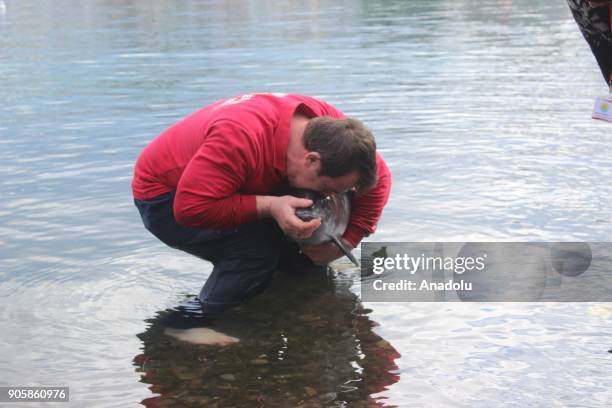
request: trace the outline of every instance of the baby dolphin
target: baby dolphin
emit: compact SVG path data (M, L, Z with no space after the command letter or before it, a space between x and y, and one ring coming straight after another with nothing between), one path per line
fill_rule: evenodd
M333 194L326 196L316 191L303 189L292 190L290 194L297 197L310 199L314 202L310 207L296 209L296 216L304 221L309 221L316 218L320 218L321 224L313 233L309 238L296 240L298 243L306 245L316 245L327 242L333 241L352 262L359 267L358 261L339 239L345 231L349 221L351 208L351 198L350 193Z

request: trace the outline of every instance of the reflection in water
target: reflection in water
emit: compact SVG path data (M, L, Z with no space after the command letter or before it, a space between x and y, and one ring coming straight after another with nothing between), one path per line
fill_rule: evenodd
M388 342L373 332L374 323L366 316L369 312L349 290L351 279L322 272L300 271L299 274L279 273L268 290L245 306L227 313L223 319L210 323L202 320L195 297L188 299L185 305L175 309L158 312L154 318L148 320L149 326L139 337L144 343L143 353L134 358L134 363L142 374L141 381L151 385L150 390L157 395L141 401L146 407L219 406L334 406L349 403L353 406L386 406L383 398L375 395L400 379L394 360L401 356ZM195 345L177 340L164 334L167 326L185 328L207 326L240 339L239 343L223 347Z

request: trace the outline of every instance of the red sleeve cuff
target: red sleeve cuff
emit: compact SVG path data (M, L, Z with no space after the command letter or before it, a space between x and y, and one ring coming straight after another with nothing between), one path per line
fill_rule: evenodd
M238 212L240 215L240 224L252 222L257 220L258 218L256 200L256 195L239 195L240 199L239 204L240 207Z
M347 240L353 247L357 247L361 240L366 236L366 232L360 228L353 225L348 225L348 226L343 235L343 238Z

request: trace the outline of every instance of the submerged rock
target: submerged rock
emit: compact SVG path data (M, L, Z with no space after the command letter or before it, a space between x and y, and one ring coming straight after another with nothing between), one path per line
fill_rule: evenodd
M298 317L298 320L305 322L312 322L321 320L321 317L319 316L314 315L310 314L306 314Z
M213 329L201 327L202 328L195 328L184 330L169 328L165 329L164 334L176 338L176 339L194 344L205 345L227 345L240 342L239 339L214 330Z
M222 378L224 380L232 382L235 381L236 378L235 377L233 374L224 374L219 377Z
M328 403L336 399L337 398L337 394L334 392L330 392L320 396L319 398L322 403Z

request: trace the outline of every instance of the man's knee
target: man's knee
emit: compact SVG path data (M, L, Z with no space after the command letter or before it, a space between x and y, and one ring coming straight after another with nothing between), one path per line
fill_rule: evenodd
M249 263L257 263L260 268L270 269L276 267L281 252L282 232L274 220L270 219L265 219L246 224L240 226L222 240L222 255L219 260L249 259Z
M214 230L200 230L189 243L181 245L177 248L198 257L216 263L223 261L235 259L250 259L261 263L268 269L276 266L280 252L280 245L282 233L273 220L260 220L252 223L246 224L234 229L213 231Z

